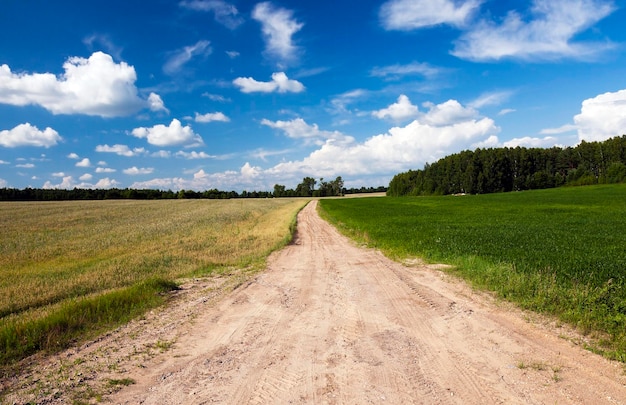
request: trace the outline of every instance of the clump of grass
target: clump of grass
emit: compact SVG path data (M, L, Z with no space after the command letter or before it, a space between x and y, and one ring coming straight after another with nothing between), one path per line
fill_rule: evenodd
M582 332L596 335L595 350L615 359L626 361L626 233L625 184L458 197L451 196L441 197L374 198L319 201L325 217L348 235L379 249L394 258L421 257L427 261L451 264L454 272L480 288L491 290L527 309L555 315L562 321L577 326Z
M176 289L177 285L173 282L161 279L151 279L126 288L105 293L90 297L68 300L49 312L46 316L40 317L30 320L10 320L3 322L0 326L0 363L5 365L29 355L42 350L53 352L66 348L79 337L97 333L106 328L113 327L125 322L142 313L161 304L165 298L164 293Z

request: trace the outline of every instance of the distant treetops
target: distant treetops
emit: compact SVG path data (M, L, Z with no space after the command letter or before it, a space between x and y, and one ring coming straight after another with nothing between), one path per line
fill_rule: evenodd
M496 148L469 150L448 156L434 163L425 165L424 169L397 174L391 181L387 192L388 196L470 194L478 194L551 188L566 185L586 185L608 183L620 183L626 181L626 135L601 142L581 142L577 147L530 148Z

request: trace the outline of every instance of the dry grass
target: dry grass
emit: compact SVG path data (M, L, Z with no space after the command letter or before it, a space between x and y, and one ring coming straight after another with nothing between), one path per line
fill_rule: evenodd
M180 277L204 274L236 267L258 268L270 252L288 241L295 214L305 204L304 200L257 199L253 200L203 200L105 201L0 203L0 320L4 321L24 317L39 317L49 307L65 300L128 286L155 277L172 280Z

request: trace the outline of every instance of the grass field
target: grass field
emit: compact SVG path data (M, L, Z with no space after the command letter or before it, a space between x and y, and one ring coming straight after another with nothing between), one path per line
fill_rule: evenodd
M55 350L64 347L71 341L126 321L163 302L163 292L176 288L175 280L184 277L208 275L214 272L227 272L234 268L244 268L251 271L261 268L268 254L290 241L297 212L305 204L304 200L257 199L253 200L172 200L140 201L24 202L0 203L0 341L0 364L7 364L40 350Z
M596 338L596 344L593 348L612 358L626 361L626 185L611 185L470 196L340 199L321 201L322 214L349 236L376 248L397 259L420 257L428 261L452 264L455 272L481 288L493 291L525 308L554 315Z

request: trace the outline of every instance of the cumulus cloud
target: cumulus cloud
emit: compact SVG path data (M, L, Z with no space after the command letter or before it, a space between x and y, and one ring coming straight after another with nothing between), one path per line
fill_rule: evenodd
M274 92L283 93L291 92L296 93L306 90L303 84L296 80L289 79L284 72L277 72L272 74L272 80L269 82L261 82L249 77L245 78L241 77L234 79L232 83L239 87L241 92L246 93L261 92L266 93L270 93Z
M288 64L296 60L300 51L298 47L293 43L292 36L296 33L301 30L304 25L293 18L293 12L283 8L276 8L269 2L263 2L256 5L252 12L252 18L261 23L263 35L266 42L266 53L271 57L277 59L280 65Z
M333 139L327 139L320 147L301 161L283 162L268 170L268 174L291 173L302 175L313 173L326 177L337 175L369 175L377 173L396 173L400 171L422 166L426 162L436 160L446 155L494 137L500 131L491 118L479 118L476 111L468 107L464 107L454 99L440 104L426 103L429 110L404 127L393 127L386 133L374 136L361 143L356 142L353 137L343 136L344 142L337 142Z
M314 144L321 145L327 142L343 144L348 143L353 141L353 138L345 135L338 131L328 131L320 130L317 124L309 125L301 118L297 118L289 121L272 121L265 119L261 120L261 124L269 127L283 131L289 138L296 139L303 139L308 144Z
M580 141L602 141L617 136L626 135L626 89L615 92L608 92L583 101L580 114L574 116L574 121L578 129L578 136Z
M111 146L106 144L104 145L97 145L95 149L96 152L109 153L114 153L118 155L127 157L131 157L143 154L146 152L145 148L135 148L131 150L127 145L116 144Z
M83 158L83 159L76 163L75 166L78 167L90 167L91 165L90 159L86 158Z
M274 184L290 184L294 187L303 177L313 175L328 178L339 176L355 178L375 176L381 181L388 182L393 175L399 172L420 167L462 149L470 149L482 145L497 146L499 129L491 118L480 117L474 109L462 105L454 99L440 104L424 103L427 110L406 126L397 126L384 133L373 136L362 142L340 132L320 129L317 124L309 124L300 118L289 121L275 121L263 120L262 124L284 132L290 138L307 140L318 147L301 160L285 161L268 168L263 168L246 163L238 170L210 173L200 170L194 173L193 178L160 178L132 184L137 188L184 189L204 190L212 188L224 189L255 190L271 189Z
M212 53L212 49L210 45L210 41L204 40L200 40L196 44L184 47L172 53L163 67L164 72L169 75L174 75L181 71L184 65L190 61L193 58L198 56L205 57Z
M200 152L194 151L188 152L182 151L178 151L174 156L179 157L190 160L203 159L213 159L218 158L214 155L210 155L205 152Z
M410 30L434 26L442 24L447 24L455 26L464 26L481 4L482 0L468 0L464 1L448 0L390 0L383 4L380 9L379 16L383 27L388 30Z
M500 24L488 20L484 20L476 24L457 41L452 54L461 58L477 61L497 60L509 57L527 59L533 57L552 59L568 57L573 58L590 58L612 47L610 43L591 43L575 40L576 36L613 12L615 8L612 1L600 0L534 0L530 10L533 18L526 22L517 11L510 11Z
M558 144L558 139L554 137L548 136L543 138L533 137L529 137L515 138L508 141L504 142L503 146L505 147L514 148L520 146L520 147L535 148L549 148L554 146Z
M67 190L75 188L92 189L107 189L121 186L117 180L107 178L101 179L97 182L95 184L83 181L81 182L76 182L72 176L64 176L60 184L54 184L47 180L43 186L44 189L63 189Z
M238 9L233 5L221 0L187 0L179 2L179 6L184 8L197 11L212 12L216 21L230 29L235 29L244 22L243 18L239 15Z
M406 95L400 95L395 103L386 108L376 111L372 112L372 115L380 119L390 119L394 121L401 121L416 117L419 112L418 107L412 104L409 99Z
M151 92L148 98L148 102L150 110L155 112L162 111L166 113L169 113L169 111L165 106L163 101L159 95L155 93Z
M150 174L154 172L154 168L138 168L135 166L123 170L123 173L129 175L141 175Z
M229 122L230 120L226 115L221 112L209 113L204 114L200 114L196 112L195 115L195 122L203 123L207 123L215 121L224 122Z
M180 121L176 119L173 119L169 126L159 124L149 128L143 127L136 128L132 130L132 135L138 138L146 138L149 143L156 146L170 146L179 145L190 146L188 147L203 145L203 141L201 137L193 131L189 125L183 127Z
M26 146L43 147L48 148L55 145L62 140L61 136L53 129L49 127L42 131L29 123L25 123L17 126L12 129L0 131L0 146L12 148L17 147Z
M75 153L71 152L73 153L68 154L67 157L67 158L76 160L79 159L79 155Z
M7 64L0 65L0 103L22 106L29 105L38 105L55 114L82 114L106 117L125 116L130 115L148 106L148 102L140 98L135 83L137 78L134 67L123 62L115 63L110 55L100 52L95 52L89 58L71 57L62 65L65 73L59 77L49 73L13 73Z
M97 167L95 171L97 173L112 173L116 172L116 169L104 167Z

